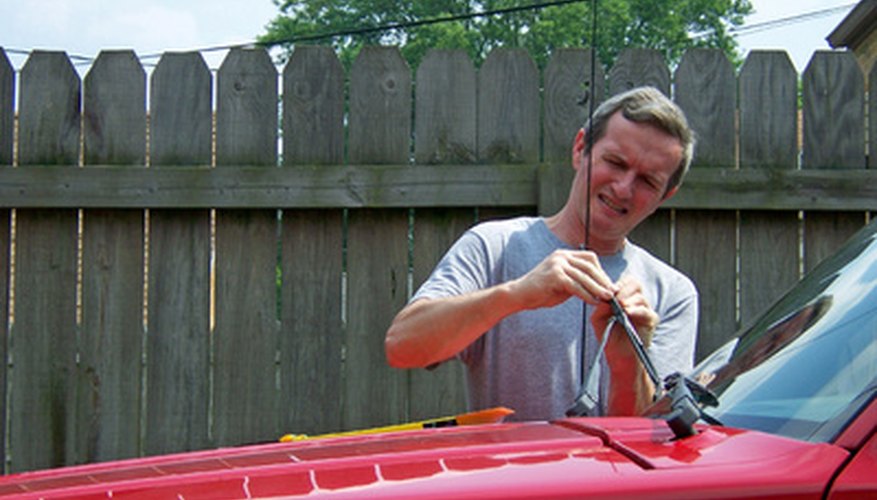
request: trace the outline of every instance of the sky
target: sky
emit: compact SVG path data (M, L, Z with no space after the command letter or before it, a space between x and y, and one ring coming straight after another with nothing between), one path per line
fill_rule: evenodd
M0 0L0 43L15 69L19 70L26 60L26 52L34 49L61 50L72 56L95 57L103 49L133 49L139 57L152 56L167 51L199 49L250 42L265 31L265 26L280 12L271 0ZM832 14L757 31L742 32L738 39L744 54L753 49L786 49L799 72L803 71L815 50L829 48L826 38L848 13L856 0L750 0L756 12L746 18L749 25L779 20L834 7L851 6ZM221 64L225 51L204 52L208 66L215 69ZM87 72L88 64L74 61L81 74ZM143 61L155 63L157 58Z

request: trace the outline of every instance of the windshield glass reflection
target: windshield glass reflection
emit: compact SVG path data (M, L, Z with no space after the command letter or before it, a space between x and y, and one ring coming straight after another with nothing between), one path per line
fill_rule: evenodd
M759 430L804 440L823 442L830 441L850 417L874 395L877 378L877 251L873 224L855 238L837 255L822 264L739 338L723 348L726 353L709 357L694 371L693 378L706 383L719 395L720 406L709 412L726 425Z

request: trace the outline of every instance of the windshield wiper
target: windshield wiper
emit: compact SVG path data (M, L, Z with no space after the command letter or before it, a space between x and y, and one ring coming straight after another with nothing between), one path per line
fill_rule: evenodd
M702 410L701 405L717 407L718 399L711 391L697 382L677 372L667 376L662 385L656 369L636 331L626 313L614 297L610 301L613 314L612 321L608 324L599 349L598 357L603 351L614 322L621 325L630 341L639 360L645 369L655 388L655 401L667 393L671 400L671 411L660 418L665 419L678 440L696 434L693 424L701 419L712 425L722 425L718 420L708 415ZM583 416L591 413L597 405L596 390L597 383L595 367L592 367L590 375L574 405L567 412L567 416Z
M676 372L665 378L665 387L671 400L671 412L660 416L667 421L677 440L696 434L693 424L699 420L703 420L709 424L719 426L723 425L720 421L703 411L702 405L713 407L718 406L718 399L714 393L702 385L690 378Z

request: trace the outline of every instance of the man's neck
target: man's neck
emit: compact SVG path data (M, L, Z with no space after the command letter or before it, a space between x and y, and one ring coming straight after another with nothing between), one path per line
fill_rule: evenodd
M601 256L615 254L622 250L626 243L626 238L608 241L597 238L592 235L588 238L585 237L585 230L582 224L577 220L570 220L562 211L552 216L544 218L545 223L549 230L562 241L568 245L575 248L581 248L590 250Z

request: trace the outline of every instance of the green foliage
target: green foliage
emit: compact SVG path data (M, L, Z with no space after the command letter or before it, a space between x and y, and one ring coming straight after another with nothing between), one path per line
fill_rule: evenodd
M293 1L274 0L281 11L258 41L264 44L281 45L288 56L296 43L316 43L331 44L339 54L343 63L348 66L362 46L376 44L398 45L409 64L415 68L429 48L463 48L478 65L495 47L525 47L539 66L543 68L555 47L591 47L594 0L568 3L539 9L530 9L489 16L465 17L474 14L541 3L518 0L324 0ZM722 49L734 63L740 63L736 43L728 29L742 24L744 17L753 10L748 0L598 0L596 44L601 62L608 68L622 49L627 47L652 48L662 51L668 62L675 65L687 48L708 47ZM422 23L416 26L379 30L382 26L399 26L411 23ZM434 23L423 22L439 19L446 21Z

